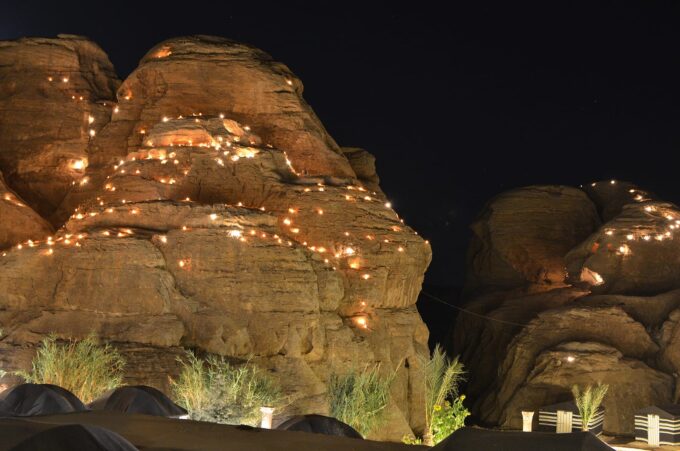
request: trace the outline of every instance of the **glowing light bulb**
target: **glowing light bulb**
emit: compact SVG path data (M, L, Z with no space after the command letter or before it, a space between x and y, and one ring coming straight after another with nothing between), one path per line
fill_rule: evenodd
M96 131L94 129L90 129L89 131L89 135L90 137L94 137L96 135Z
M392 206L391 202L386 202L385 205L386 208L391 208Z

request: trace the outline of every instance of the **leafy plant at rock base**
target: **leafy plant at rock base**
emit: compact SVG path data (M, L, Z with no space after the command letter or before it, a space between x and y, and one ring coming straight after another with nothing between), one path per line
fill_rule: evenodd
M576 384L572 388L572 392L577 407L582 420L582 431L588 431L590 422L600 406L609 388L607 384L598 383L597 386L587 385L585 389L581 390Z
M367 367L362 370L352 370L343 374L332 373L330 379L328 389L328 395L331 416L348 424L365 436L375 429L382 421L382 411L387 405L390 398L390 388L395 376L396 372L386 376L380 375L380 364L372 367Z
M435 406L435 413L433 417L432 427L433 431L433 440L435 444L439 443L451 434L465 425L465 418L470 415L469 411L463 404L466 395L461 395L452 402L445 400L443 405L439 406Z
M278 386L269 374L249 362L235 366L221 356L211 355L205 359L201 359L191 352L187 352L186 360L179 359L183 367L177 381L171 380L174 400L187 409L190 419L228 424L244 424L257 427L261 418L260 407L280 407L283 398Z
M108 390L121 386L125 361L118 351L108 344L100 344L93 333L84 339L80 340L69 340L65 342L58 342L55 336L51 335L42 341L37 353L33 360L30 372L21 371L15 373L30 383L40 383L57 385L70 391L85 403L89 403Z
M456 401L463 402L458 396L458 386L463 378L464 370L463 364L459 361L458 357L450 361L439 345L436 345L431 357L427 360L424 360L421 365L422 373L426 385L425 408L425 431L423 435L423 443L432 447L435 443L434 431L435 433L435 419L437 411L443 407L447 398L457 398Z
M402 443L409 445L422 445L422 439L415 436L411 434L412 435L404 435L402 438Z

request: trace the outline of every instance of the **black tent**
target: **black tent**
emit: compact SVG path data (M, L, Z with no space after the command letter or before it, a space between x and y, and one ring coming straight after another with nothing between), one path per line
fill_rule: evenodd
M355 438L363 439L360 433L348 425L334 418L315 414L293 416L275 428L279 430L298 431Z
M577 432L582 430L582 418L578 408L573 400L541 407L538 413L538 430L545 432L567 432L565 431ZM602 434L604 421L605 412L604 407L600 406L590 420L589 423L588 431L598 436Z
M130 386L120 387L110 391L88 405L93 410L103 410L142 414L167 417L179 417L187 415L187 411L183 408L177 405L160 391L152 387L140 385L138 386Z
M510 432L496 431L473 428L462 428L452 434L433 448L433 450L444 451L544 451L612 451L614 450L591 433L587 432L566 433L562 434L535 432Z
M0 394L0 401L4 402L4 407L10 415L21 416L46 415L85 411L87 410L86 406L71 392L55 385L47 384L28 384L21 384L6 390Z
M635 436L636 440L642 441L654 446L665 445L676 445L680 444L680 405L666 404L656 406L650 406L640 410L635 413Z
M109 430L100 427L78 424L71 424L52 428L36 433L12 448L8 451L75 451L138 451L138 449L123 437Z

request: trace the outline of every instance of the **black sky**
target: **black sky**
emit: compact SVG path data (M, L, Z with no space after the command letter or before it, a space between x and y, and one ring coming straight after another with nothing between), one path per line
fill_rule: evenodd
M215 34L257 45L288 65L305 83L305 97L340 145L363 147L376 155L383 188L405 220L433 243L434 258L427 281L439 284L460 284L470 221L488 198L508 188L540 183L577 185L600 179L629 179L671 201L680 202L680 186L677 182L680 133L680 2L569 1L519 2L514 1L414 2L395 7L394 2L208 2L128 2L3 1L0 13L0 39L68 33L86 35L101 44L123 79L148 49L163 39L186 34Z

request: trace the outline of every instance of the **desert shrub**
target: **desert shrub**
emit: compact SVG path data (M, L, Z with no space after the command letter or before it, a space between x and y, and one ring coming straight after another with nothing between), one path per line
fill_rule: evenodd
M426 423L423 438L424 445L433 446L436 442L436 431L435 420L439 423L440 428L451 428L458 422L462 413L457 411L462 407L462 400L458 395L458 385L462 380L464 372L463 365L457 358L449 360L444 351L437 344L430 358L421 362L422 375L426 383L425 416ZM448 398L453 398L454 402L446 411L446 419L442 412ZM455 420L451 419L451 415L455 415ZM464 421L466 415L461 419ZM448 434L440 438L445 438Z
M283 399L279 388L271 376L250 362L234 365L221 356L211 355L205 359L201 359L189 351L185 360L180 360L182 367L179 379L171 381L173 394L177 403L187 409L190 419L228 424L242 424L257 426L261 417L260 407L279 407Z
M15 374L32 383L54 384L69 390L85 403L89 403L108 390L121 385L125 361L116 349L108 344L100 344L94 334L91 334L83 340L69 340L65 342L58 342L55 336L49 336L42 341L36 355L33 359L30 372L20 371Z
M415 435L409 434L408 435L404 435L402 438L402 443L409 445L422 445L422 439L414 436Z
M433 440L435 444L439 443L451 434L465 425L465 418L470 415L469 411L463 404L466 395L460 395L451 402L446 399L443 404L435 406L435 412L433 416L432 425Z
M586 388L582 390L575 384L572 388L572 392L577 407L582 420L582 431L588 431L589 425L592 419L602 402L609 388L607 384L598 383L595 387L591 385L586 386Z
M382 419L381 415L390 398L390 387L396 373L384 376L380 374L380 364L371 367L367 367L362 370L355 369L343 374L332 373L329 381L328 394L331 416L348 424L365 436L381 423Z

